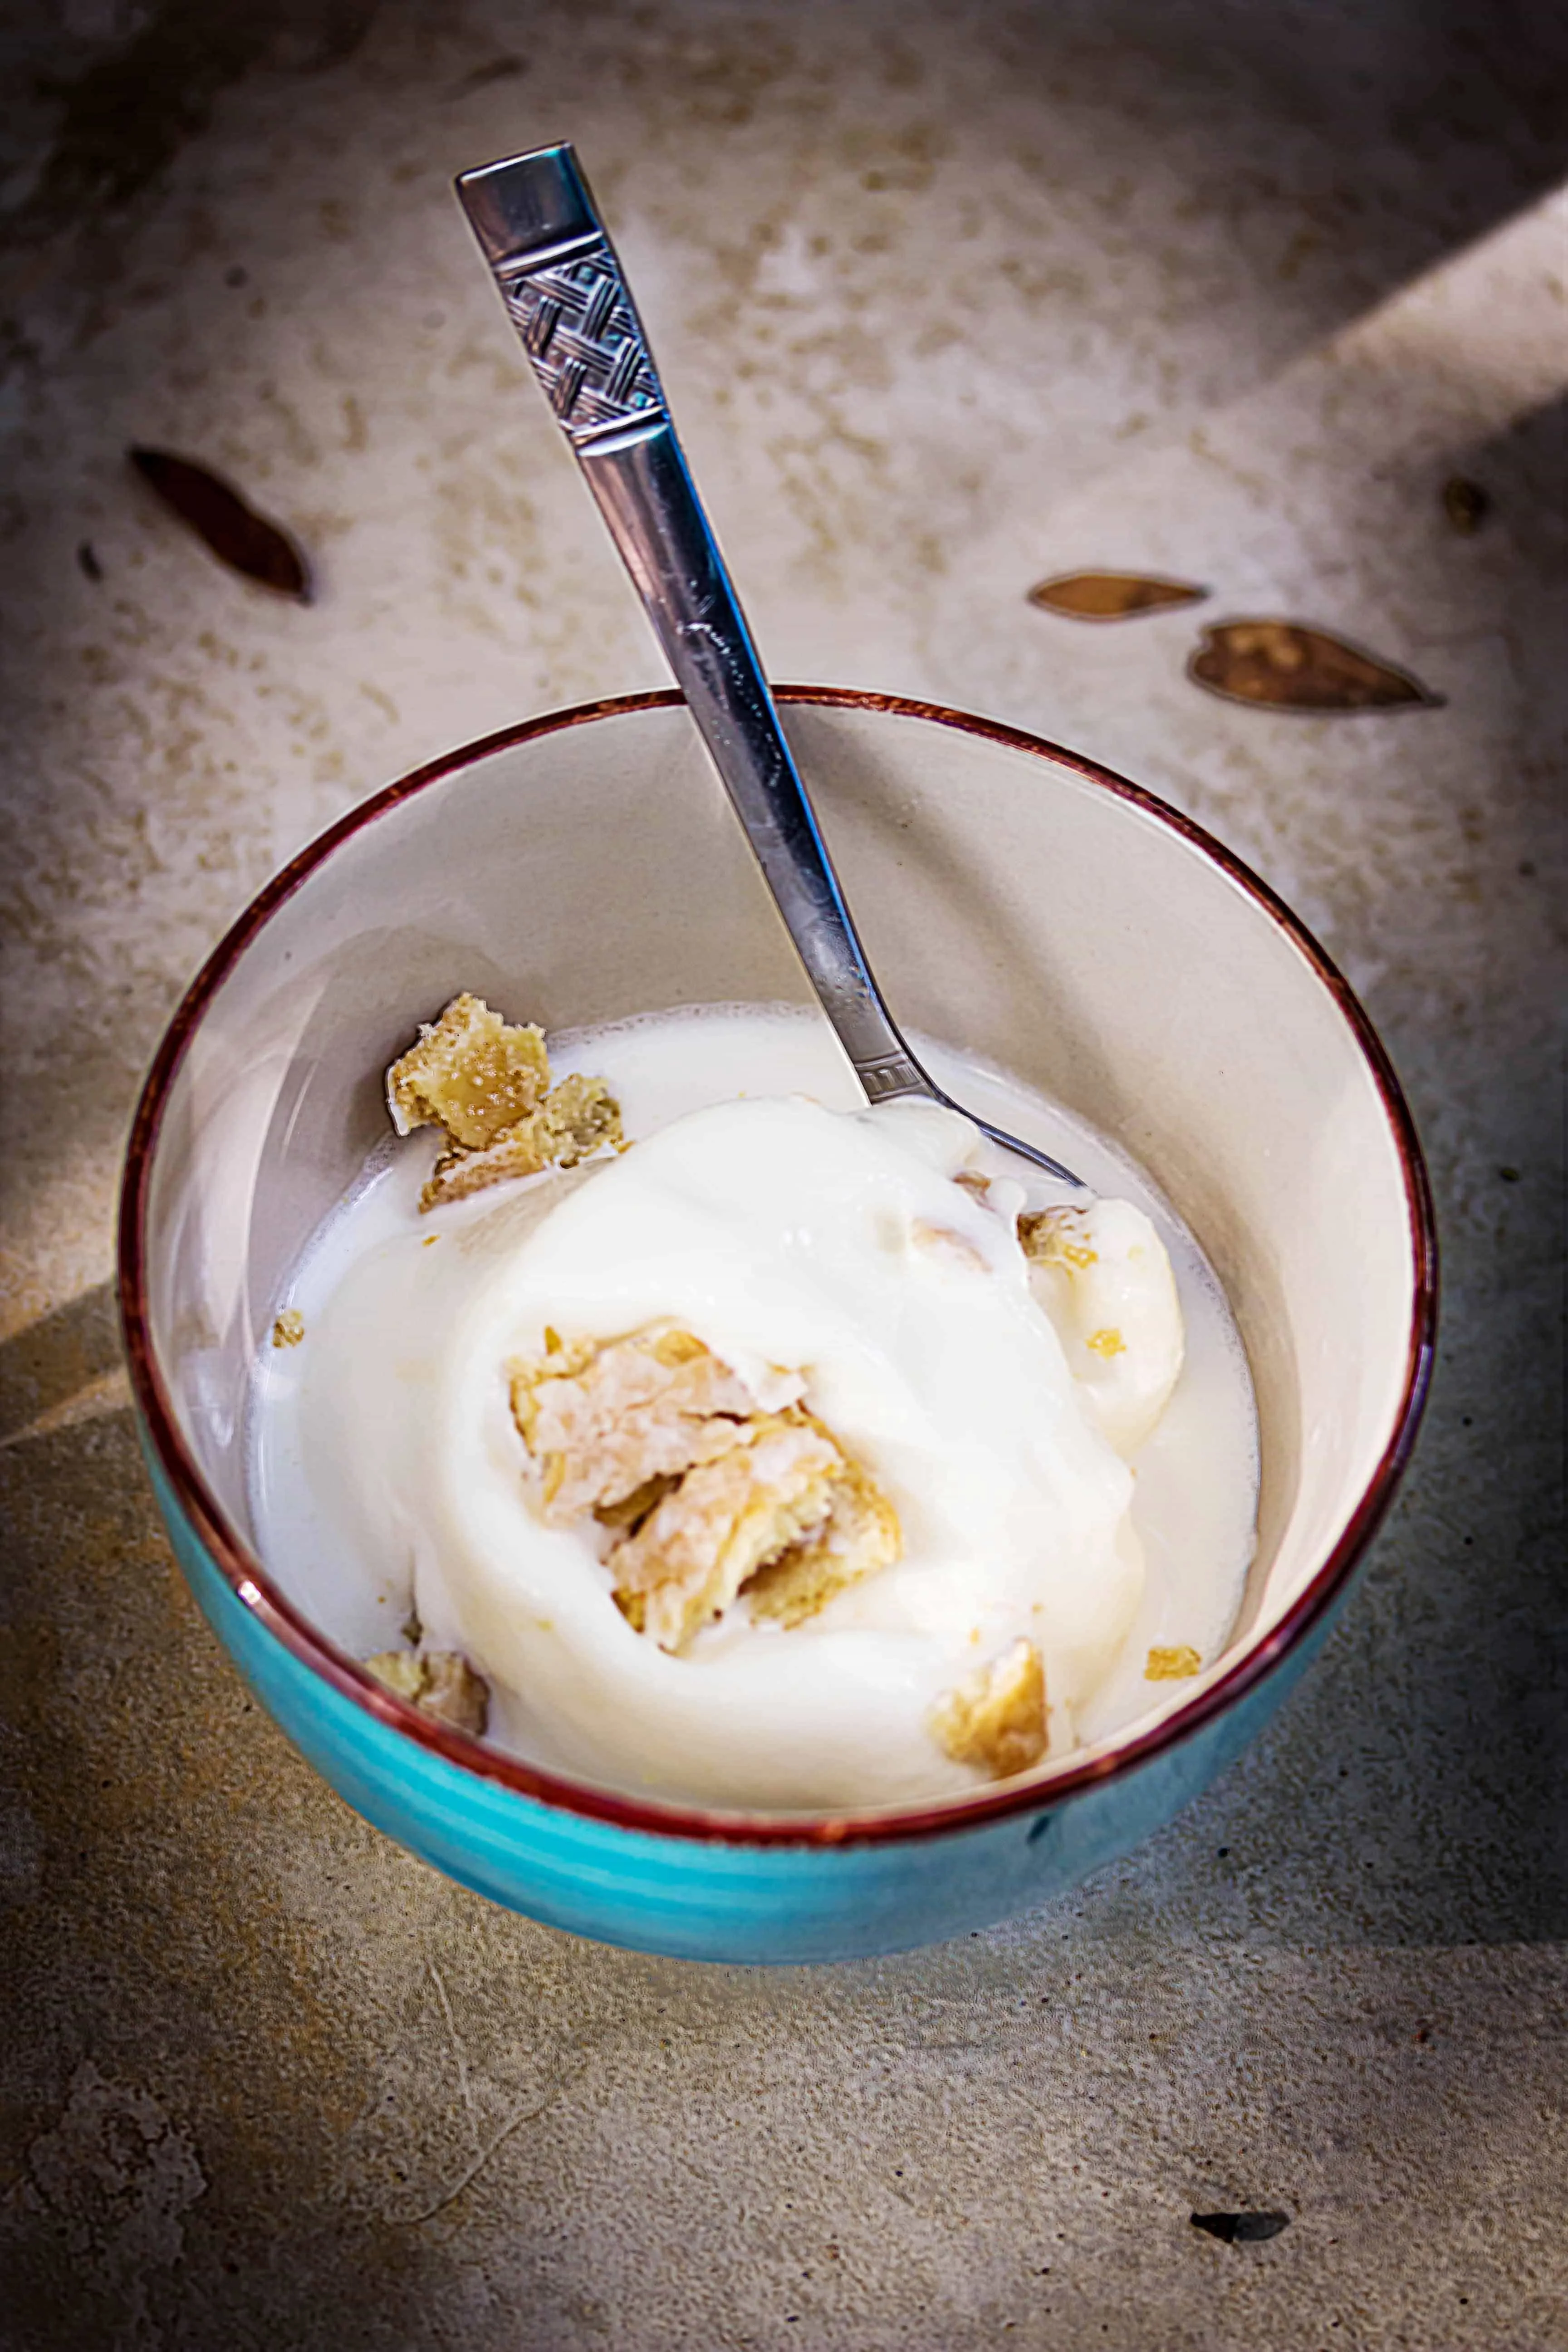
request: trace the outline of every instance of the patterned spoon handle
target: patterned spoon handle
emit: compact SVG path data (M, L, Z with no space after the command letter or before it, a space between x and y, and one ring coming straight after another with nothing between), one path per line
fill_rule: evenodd
M912 1096L947 1101L910 1052L877 987L776 711L759 656L688 468L623 271L571 146L561 145L495 163L458 177L458 194L535 373L575 455L747 835L816 994L871 1103ZM1076 1183L1069 1171L1032 1147L998 1137L1052 1174Z

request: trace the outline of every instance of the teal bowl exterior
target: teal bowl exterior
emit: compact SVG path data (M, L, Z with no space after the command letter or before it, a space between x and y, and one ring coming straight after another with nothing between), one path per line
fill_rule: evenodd
M379 1720L291 1652L222 1573L176 1496L143 1430L142 1444L161 1513L195 1598L258 1699L310 1762L361 1816L436 1868L510 1909L600 1942L688 1959L736 1963L826 1962L904 1950L994 1925L1058 1895L1167 1823L1247 1747L1321 1648L1342 1596L1236 1703L1178 1742L1045 1805L922 1835L756 1843L647 1832L542 1801L454 1763Z
M193 1450L159 1359L150 1304L150 1198L164 1116L185 1055L216 995L295 889L370 823L489 757L598 721L679 709L679 696L658 693L547 716L449 755L352 811L270 882L215 950L174 1018L151 1070L130 1138L121 1212L120 1296L127 1358L152 1483L180 1564L202 1609L258 1698L308 1760L363 1817L437 1869L501 1905L575 1934L670 1957L736 1963L818 1963L905 1949L990 1927L1058 1896L1169 1822L1244 1749L1317 1654L1409 1458L1428 1385L1436 1321L1436 1236L1421 1149L1387 1057L1347 985L1286 908L1221 845L1147 794L1088 761L993 722L887 697L815 688L781 689L785 700L938 729L944 779L954 745L972 740L1067 771L1192 847L1295 951L1342 1017L1382 1107L1402 1181L1412 1269L1402 1387L1383 1450L1325 1558L1272 1624L1180 1703L1109 1751L1066 1758L1043 1780L1005 1782L893 1813L797 1820L701 1811L588 1787L437 1724L387 1690L303 1614L237 1534Z

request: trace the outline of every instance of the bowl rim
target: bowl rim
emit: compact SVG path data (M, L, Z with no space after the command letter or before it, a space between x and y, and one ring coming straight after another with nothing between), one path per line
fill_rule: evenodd
M526 1763L416 1710L318 1631L277 1586L229 1522L182 1434L153 1348L147 1297L147 1220L153 1164L173 1086L209 1003L272 917L340 846L407 799L495 753L602 719L684 705L678 689L654 689L566 707L500 730L427 761L356 803L302 848L267 882L220 939L177 1005L152 1061L130 1129L119 1208L118 1295L131 1386L151 1448L184 1516L231 1592L296 1660L367 1715L468 1774L531 1801L623 1830L710 1844L828 1848L889 1843L971 1830L1018 1814L1045 1814L1088 1788L1123 1779L1209 1725L1267 1678L1329 1610L1380 1526L1412 1452L1430 1383L1436 1327L1437 1248L1430 1182L1412 1116L1386 1052L1349 983L1300 919L1242 860L1190 817L1094 760L1001 721L893 693L797 684L774 687L779 701L921 719L1051 761L1142 813L1198 851L1251 898L1289 941L1336 1003L1374 1084L1401 1162L1414 1273L1405 1381L1389 1439L1335 1545L1276 1625L1194 1698L1135 1738L1075 1765L1069 1759L1047 1781L1022 1780L963 1795L856 1813L756 1813L629 1796Z

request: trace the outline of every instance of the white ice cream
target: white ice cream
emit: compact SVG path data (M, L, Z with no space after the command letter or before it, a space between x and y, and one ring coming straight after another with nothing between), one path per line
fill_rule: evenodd
M1097 1204L1093 1264L1029 1271L1012 1226L1018 1193L1004 1178L983 1202L951 1180L981 1154L970 1122L926 1105L848 1114L790 1096L721 1101L651 1131L628 1101L632 1150L608 1164L500 1190L428 1217L387 1215L306 1307L307 1339L271 1377L290 1385L286 1444L260 1453L266 1518L280 1533L279 1501L308 1490L317 1539L407 1570L428 1640L466 1653L494 1689L490 1733L528 1754L602 1782L737 1807L873 1805L977 1785L932 1740L928 1717L943 1691L1025 1635L1044 1655L1053 1758L1074 1746L1152 1616L1128 1462L1155 1422L1182 1366L1183 1319L1165 1249L1144 1211L1122 1201ZM878 1475L902 1520L904 1556L789 1631L751 1623L744 1597L679 1656L634 1631L616 1605L591 1533L544 1525L530 1495L527 1457L507 1403L508 1359L542 1352L547 1325L564 1339L613 1337L661 1322L690 1329L769 1402L780 1367L805 1375L807 1405ZM618 1077L609 1046L591 1065ZM1220 1568L1234 1605L1235 1559Z
M1031 1287L1063 1342L1070 1372L1097 1427L1123 1458L1134 1456L1156 1427L1180 1375L1185 1349L1183 1318L1170 1261L1147 1215L1127 1200L1100 1199L1082 1211L1068 1211L1059 1244L1048 1259L1030 1265Z

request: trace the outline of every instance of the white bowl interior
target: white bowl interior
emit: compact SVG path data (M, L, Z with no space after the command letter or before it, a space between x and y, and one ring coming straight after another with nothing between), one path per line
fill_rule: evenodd
M1227 1658L1266 1635L1326 1559L1376 1472L1404 1402L1415 1268L1405 1178L1388 1112L1347 1018L1297 942L1239 883L1160 818L1055 761L957 727L880 709L794 704L784 714L879 978L904 1024L1000 1064L1096 1126L1150 1171L1198 1238L1224 1284L1249 1354L1259 1409L1262 1470L1258 1555ZM465 986L551 1028L702 1002L807 1000L795 957L683 708L659 707L606 714L490 753L402 801L335 849L267 922L211 1001L173 1087L152 1173L148 1261L153 1343L189 1445L228 1517L251 1538L239 1435L249 1365L292 1261L386 1132L380 1074L420 1019ZM334 1639L331 1595L289 1596Z

